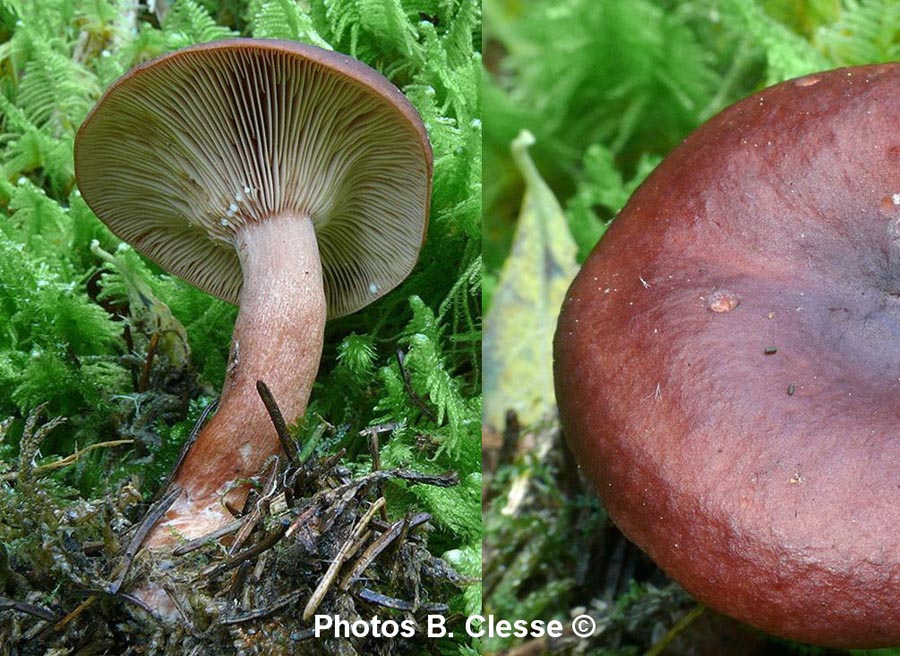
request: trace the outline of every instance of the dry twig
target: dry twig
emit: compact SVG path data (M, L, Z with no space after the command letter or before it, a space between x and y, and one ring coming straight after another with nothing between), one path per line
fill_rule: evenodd
M337 576L342 565L355 551L363 540L367 530L368 525L375 515L386 503L384 497L380 497L371 506L358 522L332 562L307 604L303 613L303 619L307 621L312 618Z
M405 390L413 402L432 422L436 422L437 418L434 412L415 391L412 387L412 382L409 373L404 366L405 358L405 353L401 350L397 350L396 357L403 381Z
M290 466L296 466L299 462L299 451L296 443L289 433L287 427L286 423L273 395L265 382L259 380L255 383L257 391L264 404L273 424L281 444L283 450L288 459Z
M410 529L429 521L432 517L427 513L419 513L411 518L407 517L396 522L377 539L373 541L341 581L338 589L345 590L362 575L367 567L391 544L399 537Z
M275 528L256 544L239 553L235 554L224 561L216 564L205 569L197 576L195 580L206 578L228 571L272 548L284 535L287 529L287 525L282 523L278 523Z
M128 438L97 443L88 446L58 460L50 463L46 463L36 467L31 470L31 475L40 475L75 464L84 455L94 450L102 448L108 448L131 444L135 441ZM17 471L3 473L0 477L0 481L8 482L16 480L19 475Z
M159 521L181 493L183 489L179 486L174 486L166 495L152 505L142 520L135 534L126 549L123 559L122 571L115 581L110 585L110 592L114 594L118 593L128 574L133 560L153 526Z
M32 604L11 599L0 597L0 610L11 610L21 612L51 622L56 622L60 620L57 615L48 609Z

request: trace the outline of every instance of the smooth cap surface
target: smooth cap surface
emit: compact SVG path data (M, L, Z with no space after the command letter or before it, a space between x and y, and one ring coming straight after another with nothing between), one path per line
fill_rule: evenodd
M97 215L118 235L168 271L225 300L236 304L241 285L241 272L232 237L242 226L288 213L308 215L315 224L330 318L348 314L384 294L406 277L416 262L426 231L431 187L432 153L421 119L399 90L376 71L344 55L293 42L231 38L174 52L135 68L112 85L81 126L76 141L76 175L82 195Z
M900 302L900 65L883 65L821 73L772 87L727 109L690 136L639 188L587 261L566 297L555 340L555 379L563 427L570 446L618 526L689 592L716 609L777 635L824 645L870 647L900 644Z

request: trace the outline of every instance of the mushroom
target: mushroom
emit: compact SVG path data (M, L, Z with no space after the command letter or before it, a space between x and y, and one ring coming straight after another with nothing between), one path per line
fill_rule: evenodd
M226 376L217 413L201 431L174 474L172 488L183 490L145 544L154 548L170 544L174 535L194 539L231 521L224 500L240 508L247 494L246 478L256 474L271 456L281 451L280 441L256 389L257 380L267 384L288 423L303 415L320 361L325 320L353 312L388 292L407 276L417 260L426 232L431 186L432 152L420 117L398 89L376 71L346 56L307 45L271 40L231 39L183 49L137 67L113 84L84 121L76 138L76 174L81 193L96 215L116 234L161 267L217 297L239 305Z
M724 613L778 636L834 647L874 647L900 644L900 383L900 64L834 70L779 84L727 108L687 138L637 190L583 266L563 304L554 344L556 390L563 430L574 455L620 529L700 601Z

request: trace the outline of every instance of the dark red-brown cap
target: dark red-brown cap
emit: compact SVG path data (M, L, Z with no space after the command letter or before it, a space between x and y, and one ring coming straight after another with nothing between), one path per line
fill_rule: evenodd
M900 299L900 64L835 70L780 84L730 107L691 135L639 188L585 264L565 299L555 341L556 390L565 434L578 462L594 483L614 522L667 572L706 605L780 636L831 646L873 647L900 644Z
M237 302L242 276L232 237L242 226L288 212L311 216L316 229L329 317L345 315L381 296L405 278L414 265L425 236L431 188L432 152L419 115L397 88L373 69L345 55L298 43L272 40L228 39L184 49L139 66L115 83L87 117L76 138L76 173L81 194L97 215L119 236L167 270L226 301Z

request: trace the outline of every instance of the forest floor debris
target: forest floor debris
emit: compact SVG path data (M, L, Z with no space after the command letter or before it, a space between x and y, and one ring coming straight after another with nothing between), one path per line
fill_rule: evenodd
M319 614L337 615L350 622L378 617L418 622L427 614L452 614L447 602L467 583L449 564L431 554L427 548L430 514L419 511L400 515L391 505L390 483L447 487L459 483L456 474L429 475L402 468L353 473L341 463L340 453L301 460L295 447L286 457L272 458L254 484L248 501L233 522L212 534L182 544L166 557L140 549L142 539L171 502L171 492L139 513L140 496L133 490L120 490L117 498L72 501L68 508L54 507L53 498L33 460L43 437L60 421L52 419L40 425L40 410L29 417L16 472L2 483L0 542L14 546L15 560L0 552L0 655L115 653L179 655L194 653L288 654L302 648L304 654L392 654L416 652L411 647L420 636L384 638L329 635L315 640L314 617ZM157 586L177 610L174 620L157 617L132 591L146 585Z

